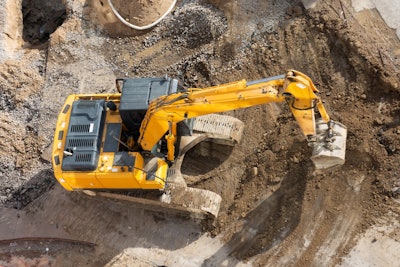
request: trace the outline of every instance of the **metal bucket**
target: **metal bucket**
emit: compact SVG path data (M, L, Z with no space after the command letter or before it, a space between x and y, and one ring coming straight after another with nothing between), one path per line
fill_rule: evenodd
M332 120L328 123L324 123L322 119L318 119L316 122L317 141L314 144L311 160L312 160L315 166L316 170L322 170L330 168L337 166L343 165L345 161L347 131L347 129L344 125L338 122Z

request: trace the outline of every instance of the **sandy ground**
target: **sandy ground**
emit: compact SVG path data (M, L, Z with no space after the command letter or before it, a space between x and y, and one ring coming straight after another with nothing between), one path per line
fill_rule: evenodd
M70 245L62 253L50 247L50 253L43 253L43 247L38 246L34 255L19 251L7 253L7 244L0 245L0 265L23 266L34 262L46 262L58 266L362 266L396 266L400 260L397 251L399 246L400 146L400 116L399 85L400 43L395 29L389 28L377 9L358 8L354 1L320 1L307 11L299 1L179 1L174 11L154 29L138 32L119 24L109 15L107 1L86 0L46 1L8 1L1 3L0 21L4 22L0 39L1 62L0 81L0 236L0 240L30 237L65 238L96 244L89 252ZM204 229L198 221L63 191L55 182L46 154L52 139L56 117L66 96L72 93L113 92L115 78L171 75L181 80L185 86L203 87L242 79L252 80L284 73L290 67L311 75L332 117L348 127L346 163L341 168L323 173L315 173L309 158L311 153L286 105L270 104L229 113L246 122L244 137L239 145L228 151L223 147L202 144L188 152L181 170L189 184L219 193L223 199L220 214L213 229ZM31 23L22 25L9 17L23 18Z
M376 9L382 17L388 27L396 30L396 34L400 39L400 19L398 15L400 11L400 5L397 3L393 3L393 1L385 0L381 1L369 0L352 0L352 6L355 12L359 12L365 9Z

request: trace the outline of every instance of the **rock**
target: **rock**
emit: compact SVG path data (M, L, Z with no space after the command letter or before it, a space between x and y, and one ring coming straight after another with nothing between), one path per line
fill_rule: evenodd
M252 170L252 174L253 176L257 176L258 174L258 168L257 167L253 167Z
M43 150L40 156L41 158L42 159L48 162L51 162L52 146L51 144L44 149Z
M17 155L15 163L15 167L19 168L23 167L23 166L25 162L25 161L22 156L18 155Z
M360 41L358 40L354 42L354 46L357 48L360 48L362 45Z
M22 140L18 140L18 139L14 141L13 144L14 147L16 151L21 153L25 153L25 145L23 141Z
M276 184L280 182L281 182L281 178L279 176L271 175L269 178L269 182L274 183L272 184Z
M301 6L294 6L292 12L293 10L293 15L296 16L301 16L303 14L303 10Z

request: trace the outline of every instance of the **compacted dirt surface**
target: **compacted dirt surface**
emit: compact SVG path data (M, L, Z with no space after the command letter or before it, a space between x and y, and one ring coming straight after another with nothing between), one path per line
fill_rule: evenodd
M179 0L174 9L160 24L146 31L135 31L116 21L106 0L10 1L1 2L0 69L0 266L397 266L400 259L396 252L400 247L399 217L400 213L400 42L393 29L388 28L377 11L373 9L355 12L350 0L318 1L315 6L306 1L307 10L301 1L223 1L215 0L203 1ZM346 163L341 167L323 172L315 172L310 158L312 150L306 143L286 104L268 104L228 113L246 123L241 143L232 148L210 143L201 143L187 153L181 171L190 186L207 189L220 194L223 200L219 216L212 227L205 227L201 222L167 213L65 191L56 182L48 159L57 116L66 97L72 93L92 93L115 92L115 78L162 76L166 75L180 79L185 87L205 87L242 79L253 80L283 74L290 69L302 71L312 78L332 118L348 127ZM141 23L164 12L165 7L156 1L114 1L123 14ZM130 5L144 5L141 18Z

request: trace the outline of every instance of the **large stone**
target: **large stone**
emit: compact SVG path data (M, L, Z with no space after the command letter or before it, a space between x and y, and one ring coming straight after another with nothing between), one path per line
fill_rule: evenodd
M304 6L306 9L313 8L315 7L318 0L302 0L302 2Z

